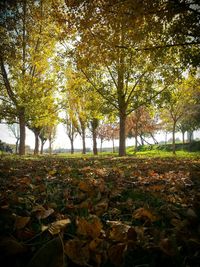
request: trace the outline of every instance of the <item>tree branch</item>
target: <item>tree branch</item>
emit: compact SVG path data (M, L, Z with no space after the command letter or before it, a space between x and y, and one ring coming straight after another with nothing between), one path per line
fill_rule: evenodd
M0 57L1 70L3 78L4 84L6 88L8 95L15 105L17 105L17 102L16 97L10 85L10 83L8 79L7 73L4 65L3 59L4 58Z
M147 47L140 48L125 46L120 45L116 45L115 47L123 49L133 49L137 51L145 51L159 49L164 48L168 48L182 46L198 45L200 45L200 41L198 42L189 42L173 44L168 44L158 45Z

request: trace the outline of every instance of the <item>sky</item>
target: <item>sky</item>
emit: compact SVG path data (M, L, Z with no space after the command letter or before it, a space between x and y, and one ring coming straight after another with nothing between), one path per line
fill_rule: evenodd
M56 139L53 145L54 150L55 149L60 148L65 148L70 149L70 143L68 138L65 132L65 127L61 124L59 124L57 130ZM9 144L15 144L15 139L12 133L5 124L0 124L0 140ZM33 150L34 146L34 134L28 129L26 129L26 145L29 145ZM81 149L82 147L81 137L77 137L74 143L74 147L77 148ZM165 141L165 136L163 133L159 133L155 135L156 140L159 141ZM92 149L92 139L87 137L86 142L86 147ZM133 138L129 139L127 137L126 141L126 145L129 146L134 145L134 140ZM110 141L107 141L103 142L103 147L112 147L112 142ZM199 131L194 133L194 138L200 138L200 133ZM100 140L97 140L98 148L100 148ZM178 137L181 139L181 134L179 133L175 135ZM167 134L167 139L171 138L171 134ZM118 140L115 140L115 146L118 146ZM48 148L48 143L47 141L44 147L44 148ZM149 139L150 142L153 143L151 139Z

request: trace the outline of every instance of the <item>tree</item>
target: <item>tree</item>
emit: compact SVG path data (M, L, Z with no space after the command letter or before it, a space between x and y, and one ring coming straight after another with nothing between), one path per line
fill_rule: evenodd
M143 146L144 142L145 142L149 144L144 138L144 136L151 136L154 141L155 142L156 142L155 137L154 139L153 133L157 131L159 128L159 126L153 112L152 111L152 107L147 108L143 107L140 107L128 116L126 124L126 127L127 135L135 138L135 151L137 151L138 145L138 137L142 138L141 139L141 143Z
M164 93L163 96L165 100L163 103L163 107L161 110L161 117L164 123L170 126L172 131L173 155L174 153L175 155L175 133L177 129L177 125L184 117L188 112L190 107L194 106L196 100L195 100L192 88L189 85L189 79L184 79L180 82L175 84Z
M9 129L12 133L16 140L15 148L15 152L16 154L18 153L19 141L20 137L19 132L19 125L15 123L13 124L8 124L8 127Z
M158 84L161 76L163 76L167 69L158 68L161 64L160 57L160 52L155 51L151 53L147 51L135 49L121 49L128 46L143 46L149 43L147 36L151 35L150 25L146 26L145 16L140 17L135 15L131 22L130 16L126 17L130 7L130 1L122 2L108 1L94 2L83 1L75 2L67 1L68 9L70 12L68 21L70 25L74 24L79 36L76 47L76 60L79 69L81 69L88 81L97 92L111 105L118 111L120 129L119 138L119 156L125 155L125 130L126 118L132 111L145 104L149 104L165 87L165 85L159 87ZM161 84L165 84L164 77ZM139 8L139 3L136 3L136 7ZM155 42L155 34L153 39ZM174 57L172 60L174 65Z
M76 122L76 118L75 120L74 115L72 111L73 110L69 110L67 111L66 112L66 117L63 121L64 127L65 125L67 135L70 141L71 147L71 154L74 154L74 140L76 137L78 133L77 130L76 126L75 128ZM68 112L70 113L67 113Z
M43 0L37 2L29 0L22 0L17 2L9 1L3 1L0 6L1 40L1 49L0 60L1 74L3 85L3 90L1 93L1 99L9 106L11 106L19 120L20 132L20 137L19 154L25 154L25 128L27 117L27 107L30 108L35 100L32 93L37 97L37 86L34 86L38 80L43 81L50 64L49 58L50 59L55 43L54 37L56 32L56 28L52 20L51 13L51 2Z

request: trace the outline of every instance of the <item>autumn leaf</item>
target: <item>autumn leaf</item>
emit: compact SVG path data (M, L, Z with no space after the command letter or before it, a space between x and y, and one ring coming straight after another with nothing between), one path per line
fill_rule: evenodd
M39 219L44 219L48 217L53 213L54 213L54 209L50 208L49 209L45 209L43 206L39 205L35 207L34 207L32 211L32 212L36 213L36 217Z
M97 216L93 215L89 217L87 221L85 218L78 217L76 222L77 224L77 233L78 235L82 235L87 237L94 238L92 239L99 237L102 229L102 225L100 220Z
M170 256L174 256L176 253L174 245L170 239L166 238L165 238L161 240L159 244L160 249L166 254Z
M112 221L114 222L110 222L108 223L112 225L109 233L109 238L115 241L122 242L124 242L126 240L128 231L130 227L131 226L122 223L118 221Z
M75 263L79 265L83 266L87 265L88 262L90 257L89 247L87 243L85 241L77 240L69 240L69 241L65 243L64 250L64 251L69 258Z
M87 192L87 193L92 191L92 187L91 186L88 182L82 181L81 181L78 186L81 191L86 192Z
M148 210L144 208L140 208L136 210L133 214L133 218L135 219L147 221L153 222L157 220L157 217L154 215Z
M118 267L118 266L122 266L123 264L123 259L124 251L126 247L126 244L124 243L118 243L118 244L111 246L108 251L108 256L112 264L113 264Z
M28 223L30 221L30 217L28 217L16 216L15 223L15 228L19 230L19 229L23 229Z
M69 224L71 223L70 219L64 219L62 220L61 220L51 223L49 227L48 226L48 231L53 235L55 235L59 233L61 233L59 232Z

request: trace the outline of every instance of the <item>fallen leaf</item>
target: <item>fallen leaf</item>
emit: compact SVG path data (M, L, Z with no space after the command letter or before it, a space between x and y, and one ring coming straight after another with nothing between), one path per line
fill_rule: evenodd
M71 223L70 219L64 219L62 220L61 220L51 223L48 229L48 231L53 235L57 235L55 234L61 233L59 232L69 224Z
M126 244L124 243L120 243L115 245L114 245L109 248L108 252L108 256L112 264L114 264L116 266L122 266L123 264L123 259L124 251L126 247Z
M77 218L77 234L93 238L93 239L99 237L102 229L102 225L99 218L97 216L93 215L89 217L87 221L85 218L80 218L82 217Z
M109 234L109 238L115 241L122 242L126 240L127 238L127 234L130 227L130 226L127 225L120 222L116 223L118 224L113 224L111 229L110 230Z
M36 213L36 217L39 219L44 219L48 217L53 213L54 213L54 209L51 208L47 209L46 210L43 206L37 205L39 206L33 207L35 208L31 211Z
M157 220L157 217L154 215L148 210L144 208L140 208L136 210L133 214L133 218L136 219L148 221L153 222Z
M69 240L69 241L65 243L64 250L67 256L75 263L79 265L83 266L87 265L88 262L90 257L89 248L88 244L86 242L79 240Z
M30 221L30 217L28 217L16 216L15 223L15 228L19 230L19 229L23 229L28 223Z

